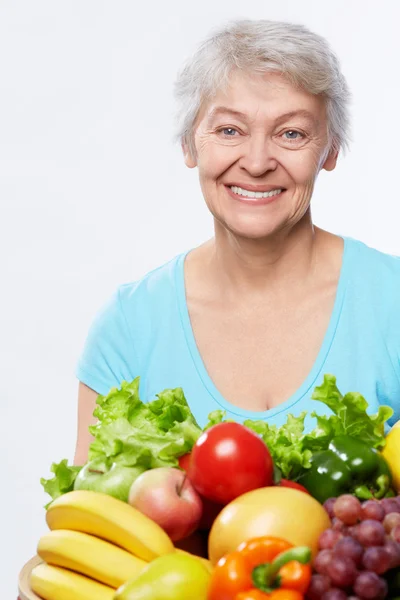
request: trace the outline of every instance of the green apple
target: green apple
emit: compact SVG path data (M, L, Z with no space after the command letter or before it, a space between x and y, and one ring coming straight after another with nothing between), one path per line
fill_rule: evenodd
M87 463L81 470L76 478L74 485L74 490L89 490L104 493L126 502L128 501L129 491L132 484L140 474L146 470L142 467L128 467L119 465L111 460L97 458Z

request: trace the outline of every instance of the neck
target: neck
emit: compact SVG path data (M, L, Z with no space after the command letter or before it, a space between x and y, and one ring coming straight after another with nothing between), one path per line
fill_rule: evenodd
M215 229L215 238L211 248L210 261L210 266L215 275L217 284L226 294L243 295L263 293L268 289L285 288L291 289L295 286L305 282L312 273L315 265L315 251L319 230L313 226L310 215L306 215L291 231L281 231L267 238L260 240L253 240L238 237L225 229L216 222Z

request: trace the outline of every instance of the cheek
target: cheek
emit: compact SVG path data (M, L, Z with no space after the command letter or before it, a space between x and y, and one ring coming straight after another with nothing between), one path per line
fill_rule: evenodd
M291 175L294 182L300 185L304 184L304 185L314 181L318 173L318 157L314 157L313 155L304 156L300 156L296 155L287 167L288 170Z
M200 179L214 180L221 176L235 161L237 152L234 148L228 148L215 144L210 143L199 147L198 150L198 166Z

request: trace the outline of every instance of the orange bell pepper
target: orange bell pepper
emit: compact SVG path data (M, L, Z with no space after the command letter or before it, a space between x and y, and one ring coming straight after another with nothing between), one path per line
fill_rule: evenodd
M207 600L302 600L310 582L312 573L310 564L311 556L311 550L306 547L295 547L290 543L279 538L268 536L264 536L247 541L242 544L234 551L220 559L212 573Z
M280 600L303 600L304 595L298 591L286 589L277 589L269 594L267 594L258 589L254 589L247 592L241 592L236 596L235 600L263 600L267 599Z

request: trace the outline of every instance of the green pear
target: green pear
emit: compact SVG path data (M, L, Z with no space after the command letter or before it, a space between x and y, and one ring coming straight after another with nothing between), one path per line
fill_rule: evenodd
M86 490L104 493L112 496L125 502L128 502L129 492L131 485L141 473L146 470L142 467L128 467L119 465L110 459L97 458L87 463L81 470L77 476L74 485L74 490Z
M207 567L203 565L199 559L193 556L173 552L154 559L138 576L124 584L116 592L112 600L206 600L210 581L211 574Z

